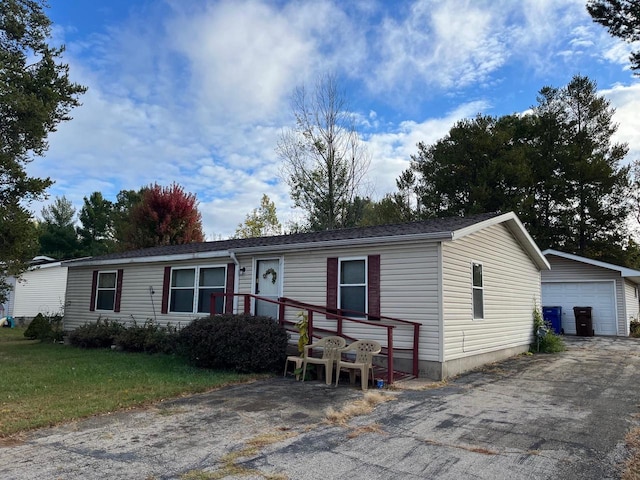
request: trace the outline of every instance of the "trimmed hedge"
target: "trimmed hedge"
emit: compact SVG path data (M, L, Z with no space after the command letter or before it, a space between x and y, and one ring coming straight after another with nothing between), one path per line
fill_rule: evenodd
M285 360L289 334L271 317L223 314L195 320L181 330L178 339L180 351L193 365L204 368L230 369L242 373L275 372L280 370Z

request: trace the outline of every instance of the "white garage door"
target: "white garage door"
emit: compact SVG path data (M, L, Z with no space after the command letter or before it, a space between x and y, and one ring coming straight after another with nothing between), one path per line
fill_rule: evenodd
M543 306L562 306L562 327L567 334L576 334L574 311L573 306L592 306L593 325L596 335L617 335L614 282L564 282L560 283L544 282L542 286L542 300Z

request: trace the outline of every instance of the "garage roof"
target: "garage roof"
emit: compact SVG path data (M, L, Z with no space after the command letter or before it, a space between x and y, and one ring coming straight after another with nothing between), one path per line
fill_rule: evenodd
M596 260L551 249L547 249L542 252L544 256L552 255L571 260L607 269L617 271L620 273L621 277L628 278L635 283L640 285L640 271Z

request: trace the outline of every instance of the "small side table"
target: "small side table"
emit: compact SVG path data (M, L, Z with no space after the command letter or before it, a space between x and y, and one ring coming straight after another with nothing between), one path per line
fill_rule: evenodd
M303 358L298 356L287 356L286 362L285 365L284 375L282 376L286 376L288 370L288 366L290 362L295 362L295 369L297 370L301 368L302 368L303 362ZM300 380L300 374L295 374L296 380Z

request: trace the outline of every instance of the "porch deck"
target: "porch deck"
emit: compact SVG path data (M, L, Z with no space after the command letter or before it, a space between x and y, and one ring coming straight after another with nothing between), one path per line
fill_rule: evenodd
M327 336L334 335L344 337L348 343L361 339L381 338L382 350L379 356L383 358L383 362L376 362L374 369L375 378L382 378L390 386L394 381L418 377L419 345L420 323L384 316L371 317L365 312L358 312L335 309L330 309L325 306L314 305L284 297L275 300L251 294L218 294L213 295L243 297L244 314L252 313L252 306L258 301L276 304L278 308L278 321L286 330L296 335L296 345L298 332L295 319L306 318L309 342ZM398 354L409 360L410 367L408 372L395 369L394 360ZM394 342L394 334L402 334L404 342ZM361 332L355 337L353 331ZM210 305L216 305L213 300Z

